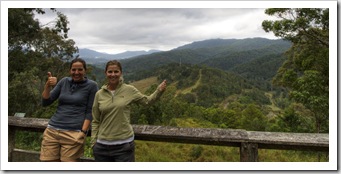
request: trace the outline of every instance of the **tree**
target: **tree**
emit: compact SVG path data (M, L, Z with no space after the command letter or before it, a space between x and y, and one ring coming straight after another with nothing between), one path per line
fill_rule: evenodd
M242 128L247 130L254 131L265 131L265 130L267 126L267 120L266 116L264 116L259 108L254 104L249 104L242 112L242 119L241 117Z
M66 75L67 61L73 58L74 53L78 52L78 48L75 47L75 43L72 39L68 39L68 21L66 16L54 9L50 9L57 14L57 18L48 25L44 25L34 18L36 14L45 14L45 10L41 9L21 8L12 8L8 10L8 47L9 91L9 99L8 103L9 107L9 114L11 115L17 112L25 112L29 117L40 107L41 95L46 79L48 71L51 71L53 75L58 77L58 79Z
M292 46L287 53L287 59L280 68L273 80L274 84L288 88L290 97L296 101L301 103L307 108L311 110L316 123L316 132L328 132L328 130L321 130L321 127L327 127L324 125L328 123L329 109L329 37L329 9L304 8L292 9L285 8L281 9L266 9L265 13L269 15L274 15L282 20L270 21L266 20L262 22L263 29L267 32L273 32L277 36L290 41L294 44Z
M278 117L278 123L280 128L282 128L278 131L285 132L293 132L308 133L312 132L313 125L311 119L310 118L303 115L295 108L294 103L293 105L285 109L283 114Z

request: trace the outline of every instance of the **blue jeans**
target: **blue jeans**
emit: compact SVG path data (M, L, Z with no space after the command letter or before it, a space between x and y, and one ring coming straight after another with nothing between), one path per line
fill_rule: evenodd
M135 162L135 145L134 141L131 142L118 145L106 145L98 143L95 144L93 148L93 150L94 158L96 162Z

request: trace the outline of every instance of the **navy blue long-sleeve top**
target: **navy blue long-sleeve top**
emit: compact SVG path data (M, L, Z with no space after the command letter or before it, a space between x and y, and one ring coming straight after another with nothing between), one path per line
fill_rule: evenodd
M89 79L87 79L81 82L74 82L71 77L63 77L57 84L50 92L50 97L47 99L42 99L42 106L47 106L51 104L58 99L58 103L57 110L50 120L48 124L56 128L70 130L81 130L83 123L85 119L92 121L92 107L95 95L98 90L97 83Z

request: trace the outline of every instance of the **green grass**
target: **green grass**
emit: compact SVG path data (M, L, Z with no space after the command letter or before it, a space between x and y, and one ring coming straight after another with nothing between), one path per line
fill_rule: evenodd
M145 93L150 87L151 86L154 84L157 84L158 83L157 78L158 77L149 77L151 78L147 78L142 80L136 81L130 84L136 87L140 92Z
M203 145L189 144L173 143L153 142L142 141L136 140L136 161L143 162L221 162L232 161L239 162L239 148L228 147L216 146Z

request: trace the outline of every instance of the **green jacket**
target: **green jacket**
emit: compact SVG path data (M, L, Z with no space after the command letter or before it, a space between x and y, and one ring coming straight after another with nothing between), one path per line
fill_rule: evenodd
M149 96L144 95L133 86L123 83L123 79L121 79L120 83L116 89L114 95L107 89L107 85L102 86L100 90L96 93L92 109L92 117L93 115L92 125L91 142L93 146L97 139L108 140L108 141L117 140L121 140L129 138L134 135L133 129L130 123L130 111L132 103L136 103L146 105L150 105L158 99L163 93L157 89L154 93Z

